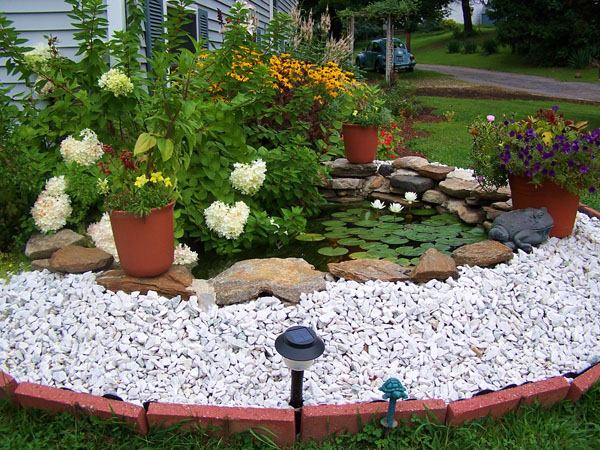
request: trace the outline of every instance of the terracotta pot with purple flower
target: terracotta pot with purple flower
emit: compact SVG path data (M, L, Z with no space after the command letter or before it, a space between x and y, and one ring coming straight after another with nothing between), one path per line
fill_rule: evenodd
M490 114L485 120L477 119L469 128L473 138L472 155L475 171L484 188L497 188L510 183L513 209L546 207L553 218L555 224L549 235L557 237L565 237L571 234L575 223L580 195L584 193L595 194L600 185L600 129L586 131L587 123L565 119L556 106L551 109L540 109L536 114L525 119L505 118L500 122Z

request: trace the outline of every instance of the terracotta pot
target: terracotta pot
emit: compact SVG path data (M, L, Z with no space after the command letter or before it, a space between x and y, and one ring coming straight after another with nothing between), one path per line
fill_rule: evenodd
M529 178L512 175L508 177L511 190L513 209L534 208L546 207L554 221L554 226L550 232L550 236L562 238L570 235L573 229L579 204L579 196L573 194L549 180L545 180L543 184L537 187L529 183Z
M342 129L346 158L351 163L360 164L371 163L376 157L378 142L378 132L377 128L368 128L352 124L344 124Z
M124 211L111 211L110 217L114 238L122 269L127 275L137 277L154 277L166 272L171 266L174 260L174 218L173 214L174 202L164 207L153 209L147 217L139 217Z

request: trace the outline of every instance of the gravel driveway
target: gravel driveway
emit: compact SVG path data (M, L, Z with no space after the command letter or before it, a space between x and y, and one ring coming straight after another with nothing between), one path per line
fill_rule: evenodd
M478 69L454 66L426 64L418 64L418 69L435 71L453 76L457 79L475 84L494 86L509 90L523 91L531 94L554 98L600 102L600 83L572 82L566 82L544 77Z

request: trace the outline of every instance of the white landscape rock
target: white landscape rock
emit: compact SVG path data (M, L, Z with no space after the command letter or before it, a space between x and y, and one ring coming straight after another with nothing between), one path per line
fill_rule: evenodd
M600 360L600 221L579 214L575 235L565 240L551 239L529 255L520 252L510 262L492 268L460 267L460 278L422 284L348 281L328 282L326 291L303 294L299 305L288 306L273 297L264 297L252 302L219 308L199 302L195 295L188 301L164 298L151 291L146 295L111 292L96 284L94 273L62 276L45 271L21 273L0 284L0 368L19 379L98 394L112 392L136 404L149 400L218 405L286 406L289 389L289 371L274 348L274 338L288 327L301 324L314 327L326 344L325 353L306 374L305 399L307 404L379 400L378 387L390 376L398 376L407 386L411 397L452 400L468 397L483 389L494 389L581 370Z

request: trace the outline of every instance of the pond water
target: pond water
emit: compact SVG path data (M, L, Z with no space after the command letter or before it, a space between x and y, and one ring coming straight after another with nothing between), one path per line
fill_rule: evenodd
M385 209L380 211L370 207L369 203L342 207L337 205L326 208L320 218L311 220L306 233L300 235L289 245L279 248L259 248L229 256L221 256L209 253L199 253L199 264L193 270L195 277L206 279L215 276L238 261L251 258L288 257L303 258L319 270L326 271L328 263L354 259L384 259L406 266L416 264L421 254L431 247L448 254L457 247L487 239L487 234L481 226L468 225L452 214L438 214L435 209L404 209L401 213L395 214Z

